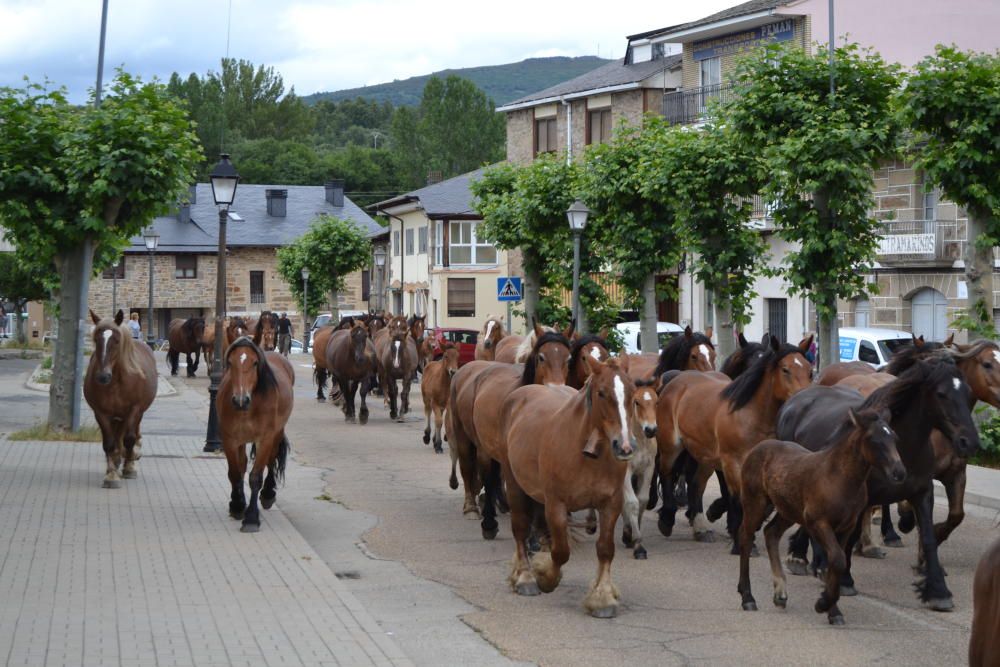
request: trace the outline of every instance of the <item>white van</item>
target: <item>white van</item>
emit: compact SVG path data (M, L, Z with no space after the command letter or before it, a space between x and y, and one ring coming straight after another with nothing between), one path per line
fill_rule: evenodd
M894 353L903 347L912 344L912 337L911 333L899 330L876 328L864 328L842 327L839 331L839 347L840 353L839 362L860 361L865 362L876 368L887 365Z
M640 323L637 321L620 323L616 325L616 329L623 336L623 352L630 354L637 354L641 352L640 340ZM672 338L683 333L685 329L676 324L667 322L657 322L657 334L659 345L661 350L667 343Z

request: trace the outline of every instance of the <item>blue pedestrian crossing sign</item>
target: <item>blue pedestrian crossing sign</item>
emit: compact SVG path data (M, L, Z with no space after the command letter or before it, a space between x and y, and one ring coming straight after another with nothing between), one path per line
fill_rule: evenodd
M497 280L497 297L499 302L512 301L518 301L522 300L522 279L519 277L499 277Z

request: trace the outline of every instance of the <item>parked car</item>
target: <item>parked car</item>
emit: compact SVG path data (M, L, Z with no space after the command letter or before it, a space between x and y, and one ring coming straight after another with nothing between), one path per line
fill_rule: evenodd
M433 335L438 342L442 344L447 341L457 345L459 352L459 367L475 359L475 349L478 338L479 332L471 329L453 328L438 328L433 331ZM435 359L440 358L441 354L436 354Z
M291 342L290 349L290 353L300 354L304 352L303 345L302 341L293 338Z
M631 354L637 354L642 352L640 341L640 322L636 321L617 323L616 328L623 338L623 352ZM677 324L666 322L657 322L657 334L660 351L665 346L670 339L683 333L684 329Z
M332 313L322 313L317 315L312 324L311 331L314 332L318 329L331 323L333 317ZM358 310L339 310L339 319L350 316L358 317L366 314L366 311Z
M911 333L899 330L876 328L862 328L844 327L839 329L839 362L862 361L867 363L876 368L880 367L888 363L894 353L903 347L912 344L912 337Z

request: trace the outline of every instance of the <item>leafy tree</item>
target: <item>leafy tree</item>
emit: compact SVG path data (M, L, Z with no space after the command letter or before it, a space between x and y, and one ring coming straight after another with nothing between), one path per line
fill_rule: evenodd
M73 392L76 357L85 307L80 298L88 283L96 249L100 256L108 257L187 191L200 156L196 137L184 110L174 102L162 85L142 82L119 70L100 108L70 106L62 90L48 91L37 85L0 90L0 219L6 238L16 245L22 261L30 265L52 267L59 274L59 337L55 349L49 419L52 428L71 429L73 408L81 398Z
M335 294L343 289L345 276L367 266L371 255L371 246L363 231L349 221L323 214L313 223L309 231L292 244L278 250L278 272L289 285L293 296L306 314L317 311L327 300L329 294ZM308 268L310 272L309 304L304 303L304 286L301 276L302 268Z
M643 351L658 350L656 299L656 275L676 267L683 257L686 247L676 211L670 200L648 186L647 179L656 178L667 183L671 181L671 173L641 168L657 162L660 146L653 140L657 133L670 136L669 126L650 116L641 128L623 126L617 130L611 142L594 146L587 151L582 175L584 196L593 211L585 234L605 249L617 273L620 284L628 290L632 300L642 304L640 332Z
M919 168L923 169L929 181L939 185L946 196L965 208L969 217L969 226L965 273L969 289L969 308L962 325L975 337L992 337L993 246L1000 245L1000 152L997 139L1000 134L1000 55L963 52L953 47L938 46L935 54L918 63L901 96L904 122L914 130L910 147Z
M721 356L726 357L735 350L734 326L744 327L750 320L754 281L764 268L766 245L760 233L747 225L752 213L752 198L759 186L753 160L731 133L717 125L709 124L694 132L658 121L648 123L646 133L649 137L648 158L639 163L638 176L647 197L665 202L677 212L682 231L678 233L692 257L690 269L701 283L714 291L718 317L716 323Z
M764 197L773 204L779 236L799 246L786 256L784 272L792 293L809 293L820 317L821 364L825 365L837 359L837 298L851 298L866 288L859 267L873 258L879 235L877 226L869 216L871 205L871 169L897 149L898 121L890 106L899 83L897 67L888 65L875 53L862 51L854 44L835 49L834 72L837 89L832 97L829 90L828 52L821 47L815 55L798 48L773 45L761 50L738 66L735 81L742 93L721 110L721 123L733 130L737 144L757 151Z
M41 301L49 298L49 292L45 286L51 271L46 265L27 264L19 259L17 253L6 252L0 254L0 300L12 302L15 306L14 313L7 313L15 321L15 332L18 342L23 344L25 340L22 315L27 304L32 301Z

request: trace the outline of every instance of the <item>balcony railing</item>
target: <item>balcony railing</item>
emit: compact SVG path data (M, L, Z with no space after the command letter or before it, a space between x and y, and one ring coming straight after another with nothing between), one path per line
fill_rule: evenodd
M739 97L741 88L731 83L724 83L695 88L688 90L670 92L663 94L663 115L670 124L691 124L700 121L713 100L723 103Z

